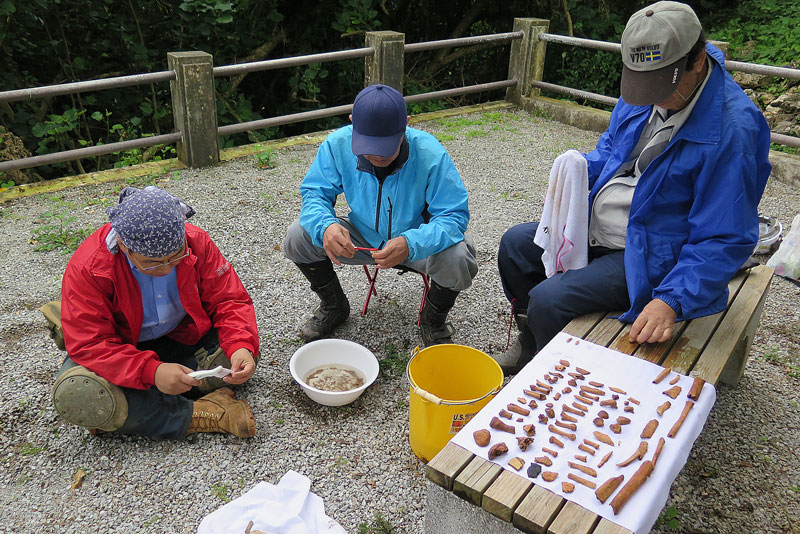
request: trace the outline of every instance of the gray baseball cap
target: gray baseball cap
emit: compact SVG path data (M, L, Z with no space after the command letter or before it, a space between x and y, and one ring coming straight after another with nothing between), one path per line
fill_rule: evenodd
M660 1L638 11L631 16L622 35L621 44L623 67L621 83L621 94L624 101L632 105L649 105L664 101L674 92L684 73L687 61L687 55L702 33L701 23L691 7L684 3L669 1Z

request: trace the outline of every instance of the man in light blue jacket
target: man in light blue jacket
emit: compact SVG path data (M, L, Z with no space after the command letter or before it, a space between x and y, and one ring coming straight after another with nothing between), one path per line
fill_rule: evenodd
M758 205L771 170L768 160L770 131L762 114L727 73L721 51L705 41L701 24L688 4L663 0L642 9L630 17L621 40L623 65L621 97L595 150L587 154L589 185L589 265L546 278L541 261L542 249L532 244L537 223L525 223L509 229L501 240L498 261L504 289L515 310L520 337L512 349L494 357L509 374L517 371L573 318L595 311L627 310L618 319L632 324L629 336L631 343L666 342L673 334L675 322L720 312L727 306L727 284L753 252L758 239Z
M471 238L465 232L469 219L467 191L447 152L432 135L409 127L405 102L401 94L393 88L379 84L364 88L355 99L351 117L352 124L335 131L324 140L300 188L303 201L300 217L289 227L284 243L284 255L297 265L322 301L300 330L301 337L307 341L326 336L349 316L350 308L332 264L377 264L382 270L401 265L431 276L431 285L421 317L420 328L424 345L452 342L453 326L445 320L459 292L469 287L477 271L475 250ZM337 216L334 209L338 196L343 193L350 210L347 216Z

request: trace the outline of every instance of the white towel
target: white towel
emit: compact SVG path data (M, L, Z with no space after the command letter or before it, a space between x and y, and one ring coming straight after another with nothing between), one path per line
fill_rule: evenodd
M586 159L577 150L569 150L556 158L552 167L542 216L533 242L544 249L542 260L547 278L559 272L581 268L588 264L588 169Z
M197 534L243 534L251 520L253 522L252 529L272 534L304 534L317 533L346 534L345 530L334 520L326 516L322 499L309 491L311 483L307 477L290 470L281 479L276 486L264 481L258 484L251 490L205 517L198 527Z

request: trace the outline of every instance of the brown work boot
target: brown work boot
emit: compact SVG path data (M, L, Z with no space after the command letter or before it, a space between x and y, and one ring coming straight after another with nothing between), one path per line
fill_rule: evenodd
M230 433L240 437L253 437L256 432L255 423L251 408L245 400L235 400L232 389L225 387L216 390L195 401L193 405L193 414L188 433L207 432Z

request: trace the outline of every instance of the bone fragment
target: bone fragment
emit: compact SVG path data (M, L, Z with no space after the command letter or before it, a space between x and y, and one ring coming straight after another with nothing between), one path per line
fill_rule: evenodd
M632 403L638 405L636 406L640 405L640 401L633 397L628 397L628 401L629 401Z
M536 384L539 388L546 390L548 392L549 392L553 390L552 386L545 384L538 380L537 379ZM533 385L532 388L533 390Z
M558 400L560 399L562 394L560 392L556 392L554 395L553 399L557 401Z
M580 394L583 398L587 398L593 401L599 401L600 397L589 392L585 391L581 391ZM576 393L576 397L578 396Z
M601 388L604 387L604 384L599 382L594 381L590 381L588 382L590 386Z
M560 415L561 419L567 422L577 423L577 419L568 414L564 412L563 411Z
M642 464L627 483L621 489L611 502L611 507L613 508L615 515L618 514L630 498L648 478L652 472L654 467L652 462L648 460L643 462Z
M609 445L614 446L614 443L612 439L606 434L602 432L598 431L594 431L593 433L594 437L600 441Z
M536 432L536 430L535 425L531 424L527 424L522 426L523 430L527 436L534 436Z
M546 399L545 395L537 391L532 391L528 389L523 389L523 393L528 396L542 401Z
M619 423L621 425L626 425L630 423L632 421L628 418L623 416L618 416L617 419L617 423Z
M621 433L621 427L622 425L618 423L613 423L615 424L610 424L609 427L613 433L617 434Z
M668 433L667 437L674 438L677 434L685 420L689 412L694 405L694 401L688 400L685 405L682 411L680 416Z
M537 463L547 466L552 466L552 461L549 457L545 456L540 456L542 457L537 457L533 460Z
M586 412L579 410L567 405L562 405L562 410L569 413L580 416L584 416Z
M529 407L535 409L539 406L538 405L535 399L531 399L529 403L528 404Z
M653 384L657 384L659 383L670 374L671 370L671 366L666 368L662 369L660 373L657 375L653 381Z
M682 375L678 374L669 382L670 385L674 385L678 383L680 380Z
M604 419L598 417L594 419L593 422L597 427L603 427L604 425Z
M648 442L642 441L636 451L627 459L617 464L616 463L617 467L625 467L631 463L636 460L642 460L648 449Z
M545 410L545 414L546 414L548 418L554 418L555 416L555 412L553 408L551 407L547 407Z
M566 360L563 359L559 361L560 364L566 366L564 367L568 367L570 366L570 362Z
M554 472L551 472L545 471L541 473L542 479L548 482L550 482L554 481L558 477L558 473Z
M491 435L490 431L485 429L481 429L473 432L473 437L476 444L480 447L484 447L488 445L490 441Z
M547 424L549 420L548 417L544 414L539 414L538 417L538 422L542 424Z
M558 364L557 364L553 367L558 371L563 371L567 368L565 366Z
M576 367L576 371L581 374L584 375L589 375L590 373L590 371L584 369L579 367Z
M516 413L520 415L527 416L531 413L529 409L523 408L515 404L511 403L507 404L507 409L512 412Z
M586 444L591 447L592 447L597 450L598 448L599 450L599 444L596 443L586 438L582 441Z
M609 460L613 452L614 451L609 451L599 462L597 467L600 468Z
M554 436L550 436L549 438L549 442L558 446L562 448L564 448L564 444L559 439Z
M578 380L585 380L585 379L584 375L579 373L573 372L568 372L567 375L571 376L573 379Z
M568 476L569 479L579 483L591 489L595 489L597 485L593 482L578 476L573 473L569 473Z
M509 420L513 417L511 413L504 409L501 409L499 412L499 416Z
M632 406L625 406L624 408L624 412L629 413L634 413L635 410L634 409Z
M626 391L622 390L622 389L611 386L608 388L613 392L621 394L626 394Z
M553 456L554 458L558 456L558 452L547 447L542 447L542 451L547 453Z
M488 453L488 457L490 461L508 452L508 448L505 443L501 442L494 445L489 449Z
M516 471L520 471L525 464L525 460L519 457L516 457L509 460L508 465L515 469Z
M601 503L605 503L608 498L614 492L624 479L624 475L619 475L619 476L611 478L604 483L595 491L595 495Z
M580 388L582 392L586 393L587 392L596 395L600 396L604 396L606 393L601 389L595 387L589 386L581 386Z
M561 430L557 427L553 425L549 425L548 428L552 433L559 435L568 439L572 441L574 441L576 438L575 434L565 432Z
M580 461L584 462L585 464L587 461L587 456L585 455L579 455L577 454L573 456Z
M654 467L663 447L665 443L665 440L662 436L659 440L654 453L652 460Z
M597 477L597 472L593 468L580 464L571 461L567 463L571 468L576 469L592 477Z
M582 443L577 447L581 450L593 456L594 456L595 452L595 450Z
M571 392L573 390L569 387L564 387L562 391L560 391L564 394L567 394Z
M576 400L588 405L593 405L594 401L583 396L576 394L575 397Z
M569 482L563 481L562 482L562 491L565 493L571 493L574 491L575 485Z
M688 394L688 397L693 400L697 401L699 397L703 387L705 380L699 377L695 377L693 381L692 385Z
M644 439L648 439L652 437L659 424L658 420L654 419L648 422L641 433L640 437Z
M576 387L577 385L577 383L575 379L572 378L568 380L568 382L569 386Z
M586 406L576 401L572 403L572 406L579 410L586 412L589 410L588 406Z
M663 416L664 412L668 410L671 406L671 402L670 401L666 401L661 405L656 410L659 416Z
M494 429L510 433L515 435L515 427L507 424L502 421L497 417L493 417L490 423L490 427Z
M615 408L616 409L617 408L617 404L616 400L610 399L606 399L602 401L600 401L600 406Z
M577 425L573 423L567 423L557 420L556 419L555 424L555 425L572 431L576 431L577 429Z
M608 412L604 410L600 410L598 413L598 416L604 419L608 419L609 417L609 416Z
M517 437L518 447L519 445L520 450L525 451L526 451L529 446L534 440L532 437Z
M680 393L682 389L681 387L676 385L663 392L666 395L673 399L675 399Z

